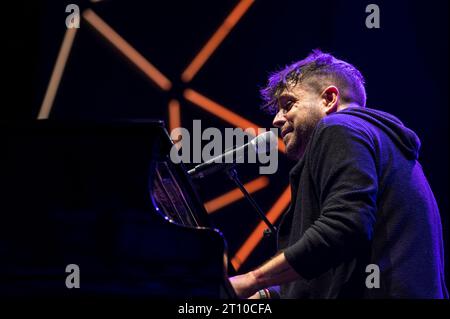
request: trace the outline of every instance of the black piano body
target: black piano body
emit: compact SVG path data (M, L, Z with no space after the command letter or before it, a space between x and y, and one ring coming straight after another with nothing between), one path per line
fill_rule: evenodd
M214 298L234 298L235 296L227 277L228 266L226 241L221 233L210 225L207 214L192 185L182 164L174 164L169 157L172 144L162 121L123 121L110 123L86 122L63 122L46 120L23 123L1 123L0 128L0 295L11 297L33 296L138 297L187 298L191 297ZM66 270L67 265L76 265L79 269L79 288L68 288L66 281L72 273Z

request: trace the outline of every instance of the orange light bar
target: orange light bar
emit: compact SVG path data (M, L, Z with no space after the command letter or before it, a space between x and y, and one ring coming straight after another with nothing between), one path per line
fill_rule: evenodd
M182 145L181 134L179 130L181 126L180 104L178 100L172 98L169 102L168 106L169 118L169 130L170 130L169 134L172 139L174 144L177 149L180 149Z
M285 145L282 139L280 138L278 138L278 150L283 153L286 153Z
M184 96L187 100L200 107L206 111L211 113L235 126L244 129L253 128L257 134L259 126L254 123L235 113L195 91L191 89L186 89L184 92ZM281 152L285 153L285 146L283 141L278 137L278 148Z
M257 132L259 126L254 123L235 113L229 110L223 106L211 100L197 92L191 89L186 89L184 92L184 97L189 101L195 104L205 110L234 125L243 129L252 128Z
M256 228L234 256L231 262L235 269L238 270L258 244L261 240L263 236L263 232L267 227L264 222L260 222ZM271 223L275 223L289 204L291 197L291 190L289 185L285 190L272 207L266 215L268 219Z
M169 102L168 108L169 112L169 127L170 131L171 131L181 126L180 111L180 105L179 101L175 99L171 99Z
M205 207L208 213L210 214L226 206L243 198L244 196L239 188L235 188L235 189L224 194L216 198L205 203ZM250 194L260 190L265 187L269 184L269 180L266 176L262 176L248 183L243 185Z
M241 0L224 21L222 24L199 52L182 74L181 79L185 82L190 82L204 64L223 41L228 34L241 18L249 8L255 0Z
M158 70L124 39L94 12L90 9L88 9L83 12L84 19L91 25L105 38L127 58L134 64L162 90L167 91L172 87L171 81Z
M45 96L38 115L37 119L47 119L51 111L53 104L66 64L71 51L72 45L78 28L69 28L66 32L52 72Z

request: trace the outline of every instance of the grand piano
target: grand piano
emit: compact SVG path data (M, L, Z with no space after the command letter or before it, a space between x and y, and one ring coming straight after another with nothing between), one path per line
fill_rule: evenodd
M182 164L175 164L170 161L169 154L172 143L162 121L74 122L45 120L29 122L0 122L0 296L15 297L70 297L74 296L89 297L202 298L236 298L227 277L232 271L228 260L226 240L220 232L211 225L206 212ZM76 265L79 269L79 288L68 288L66 281L70 273L65 271L68 265Z

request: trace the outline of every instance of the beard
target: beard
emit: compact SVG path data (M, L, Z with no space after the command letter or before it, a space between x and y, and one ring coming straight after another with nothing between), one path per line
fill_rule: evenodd
M297 160L301 159L304 154L309 141L313 132L317 125L323 117L323 115L316 106L311 106L308 110L307 115L298 123L294 123L294 129L286 138L285 145L286 143L286 153L289 158L293 160Z

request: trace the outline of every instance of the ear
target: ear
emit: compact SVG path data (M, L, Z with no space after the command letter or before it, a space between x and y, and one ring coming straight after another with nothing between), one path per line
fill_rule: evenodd
M326 114L328 115L337 111L339 102L340 94L338 88L334 86L329 86L322 92L321 96L324 109Z

